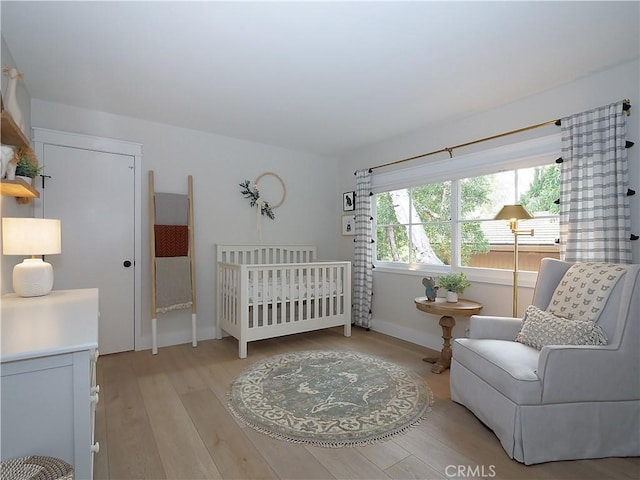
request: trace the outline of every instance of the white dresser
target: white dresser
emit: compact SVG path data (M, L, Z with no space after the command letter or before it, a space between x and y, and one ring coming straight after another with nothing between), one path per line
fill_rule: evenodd
M73 465L76 479L91 479L93 474L93 456L100 447L94 442L95 408L99 398L99 388L96 384L96 366L98 355L98 289L54 290L48 296L23 298L14 294L1 296L1 334L0 368L1 380L1 432L0 455L2 460L29 455L41 455L57 457Z

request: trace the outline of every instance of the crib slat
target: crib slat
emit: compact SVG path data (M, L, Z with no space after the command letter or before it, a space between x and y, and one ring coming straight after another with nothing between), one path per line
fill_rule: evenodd
M229 304L230 316L229 321L233 321L236 327L239 328L240 310L240 306L242 303L242 297L239 296L242 288L241 277L241 273L240 269L229 270L231 277L232 292L229 294ZM230 294L234 292L233 296Z
M287 285L288 293L290 301L288 302L287 309L287 322L291 322L295 321L295 317L296 293L294 288L295 282L295 270L291 268L288 268L288 280Z
M283 294L283 290L286 280L283 276L283 268L278 268L276 273L276 277L275 282L277 286L277 290L274 286L274 298L275 306L273 314L274 318L273 322L276 324L282 323L282 308L284 300Z
M252 296L251 301L247 304L247 308L250 308L251 315L251 319L248 326L250 328L254 328L257 324L258 304L257 300L258 288L256 280L257 272L253 270L248 270L248 284L250 285L249 290ZM245 307L242 304L241 308Z
M324 305L323 306L324 300L324 293L325 287L326 271L325 267L319 267L318 270L318 283L317 288L316 301L318 304L318 317L320 318L326 316Z
M308 286L310 287L308 293L312 307L312 313L309 318L317 318L318 316L317 288L318 288L318 267L310 267L310 277Z
M334 285L338 286L337 285L336 278L336 273L337 267L328 267L329 271L329 280L328 285L329 291L327 295L327 299L328 315L335 315L334 304L334 297L335 299L334 290Z
M304 293L302 281L304 274L304 269L298 267L295 280L295 286L297 293L297 315L295 319L297 321L301 321L304 317L304 302L303 293Z
M262 309L261 313L262 319L260 326L264 326L269 325L269 317L268 300L270 296L269 293L269 284L271 281L271 276L272 270L268 269L267 270L263 270L262 277L263 296L262 297Z

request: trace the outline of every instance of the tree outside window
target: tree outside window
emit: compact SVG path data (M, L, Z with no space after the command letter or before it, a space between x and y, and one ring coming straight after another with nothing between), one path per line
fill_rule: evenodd
M526 243L524 250L535 252L536 258L540 256L558 256L555 241L558 235L559 166L551 165L509 171L451 181L435 183L380 193L376 196L377 222L377 261L404 264L473 266L511 269L513 265L507 264L513 251L513 237L506 222L492 220L504 204L522 203L534 216L534 227L525 226L536 230L536 235L528 240L521 236L520 243ZM459 252L459 259L452 258L453 252ZM459 243L453 236L455 231L459 236Z

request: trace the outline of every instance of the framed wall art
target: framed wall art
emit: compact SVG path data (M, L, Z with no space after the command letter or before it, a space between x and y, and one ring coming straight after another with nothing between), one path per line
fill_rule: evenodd
M355 215L350 214L348 215L342 215L342 236L351 236L355 235L355 219L356 219Z
M351 211L355 210L355 191L349 191L351 192L347 192L343 193L343 211Z

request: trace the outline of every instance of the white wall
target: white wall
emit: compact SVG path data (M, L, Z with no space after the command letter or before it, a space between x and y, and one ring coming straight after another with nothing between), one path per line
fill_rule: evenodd
M6 196L0 197L0 209L3 217L34 217L33 201L26 205L18 203L14 197ZM12 283L12 273L14 265L22 261L24 257L14 256L6 256L2 255L0 258L0 293L2 295L13 292ZM25 125L25 131L28 138L31 130L30 95L23 80L19 81L16 90L17 100L20 107ZM19 69L6 45L4 38L1 38L1 66L14 66ZM8 76L2 74L2 80L1 81L3 98L6 98L7 87L8 83ZM1 225L0 227L0 239L1 237Z
M559 118L625 99L631 99L631 116L627 117L628 139L637 144L629 150L630 184L638 193L631 197L632 224L633 232L640 235L640 65L638 59L584 78L573 83L452 123L432 126L411 134L372 145L342 157L341 167L342 191L354 190L355 182L353 171L382 164ZM420 276L386 273L374 270L373 329L387 333L439 350L442 344L441 330L437 323L438 318L417 311L413 304L413 299L424 294ZM465 298L476 299L484 304L483 314L511 315L511 286L475 282L465 293ZM551 126L454 151L454 156L545 135L557 131L558 127ZM531 287L520 287L519 292L519 312L529 304L533 293ZM353 243L344 238L340 244L339 257L353 260ZM459 320L453 336L462 336L468 325L468 320ZM401 166L414 165L448 157L446 153L419 160ZM640 263L640 240L633 243L634 263ZM392 171L394 167L387 167L377 172Z
M143 209L142 222L143 272L141 337L136 340L136 349L150 348L150 327L149 304L150 299L148 233L147 170L154 170L156 192L187 193L187 174L194 176L195 245L197 264L199 339L212 338L214 334L215 301L214 286L214 244L219 243L287 243L318 245L318 253L322 258L335 259L337 254L336 238L340 236L338 217L341 207L341 195L336 181L338 170L337 160L247 141L130 118L56 104L32 99L32 120L33 126L139 143L143 145ZM239 183L247 179L253 181L262 173L269 171L278 174L286 184L286 201L275 212L275 221L262 217L262 241L258 237L255 211L241 194ZM190 342L190 310L167 313L158 319L159 345ZM280 198L269 198L265 189L262 197L275 203Z

